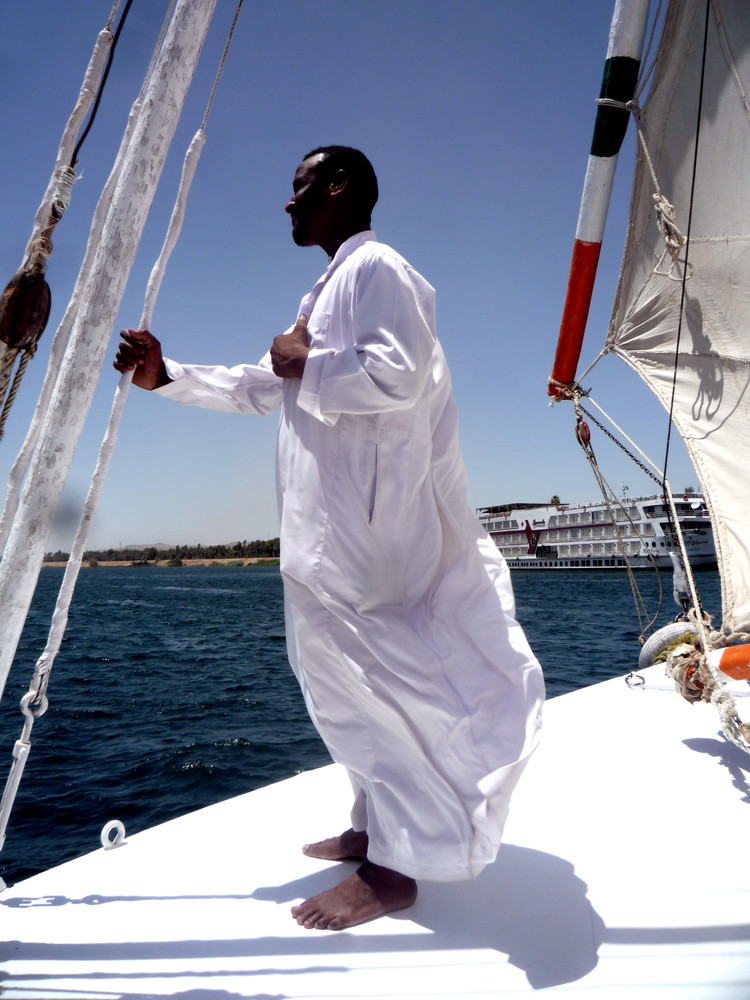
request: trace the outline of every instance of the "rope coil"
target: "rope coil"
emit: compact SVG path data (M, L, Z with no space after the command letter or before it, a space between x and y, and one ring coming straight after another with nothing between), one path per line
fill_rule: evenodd
M744 723L740 717L733 697L706 656L700 638L696 637L695 644L678 643L667 656L665 671L667 675L673 679L678 690L686 700L693 702L702 701L711 703L719 712L722 729L729 740L746 752L750 752L750 723Z

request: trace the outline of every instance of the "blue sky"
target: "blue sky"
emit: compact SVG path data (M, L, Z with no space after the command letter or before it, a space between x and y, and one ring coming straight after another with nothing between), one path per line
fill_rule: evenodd
M295 318L298 302L326 266L322 250L295 248L284 208L295 167L308 148L332 142L360 146L374 162L382 193L372 221L379 238L400 250L437 289L438 331L451 366L473 507L506 501L595 500L598 487L574 438L571 406L548 407L546 383L553 359L611 15L608 0L282 0L264 5L246 0L208 126L208 139L192 189L186 222L155 308L153 330L171 357L198 364L255 361ZM275 535L274 456L277 418L240 417L184 408L136 389L132 390L89 547L149 543L227 542ZM0 98L5 139L0 165L0 275L5 283L18 267L98 30L106 23L111 0L6 0L0 7ZM0 442L2 483L24 437L46 366L46 355L80 267L92 211L112 162L130 105L137 94L167 0L134 0L97 119L83 150L71 206L56 232L48 273L53 299L51 319ZM220 0L112 336L112 357L120 327L138 325L148 273L160 249L188 143L199 126L234 10L234 0ZM616 358L606 358L588 380L595 398L659 464L663 462L667 417L634 374ZM621 158L583 358L592 359L602 344L619 267L629 191L632 133ZM47 548L68 547L95 462L118 377L106 363L62 504L60 522ZM651 481L596 432L592 440L607 479L635 494L653 492ZM675 489L699 484L683 448L673 440L668 473Z

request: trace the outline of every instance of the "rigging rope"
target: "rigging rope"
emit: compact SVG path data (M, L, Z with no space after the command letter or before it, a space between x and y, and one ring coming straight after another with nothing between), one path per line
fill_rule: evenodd
M116 389L109 420L56 603L45 649L37 661L29 688L21 703L26 720L21 738L16 743L13 754L13 761L0 806L0 850L4 842L7 825L29 752L31 731L36 718L44 714L48 706L47 691L50 673L61 644L68 618L71 603L86 544L114 449L124 406L133 376L133 371L122 374ZM161 252L152 270L146 290L140 327L150 327L153 310L164 273L171 253L178 240L184 218L187 197L206 138L204 127L211 109L243 0L239 0L201 126L191 142L185 156L181 179L174 207Z
M0 372L0 399L5 398L0 420L0 438L2 438L6 422L28 363L46 326L50 309L50 290L44 278L48 259L53 247L51 236L70 203L78 152L92 126L112 61L115 46L132 0L128 0L115 36L109 31L121 0L115 0L105 27L98 36L77 102L65 128L59 150L55 169L36 217L32 236L27 246L22 266L6 287L0 300L0 339L4 344L4 363ZM95 101L88 125L72 153L68 154L69 147L74 141L82 118L91 105ZM13 383L6 397L11 370L19 353L22 357ZM99 80L95 99L93 95L95 77ZM108 52L106 66L102 75L102 64Z
M20 492L42 429L62 365L62 361L76 316L85 296L95 256L117 184L121 175L129 146L141 112L143 99L177 1L172 0L167 11L137 98L131 107L125 131L109 177L106 182L94 213L84 258L70 302L53 339L45 377L32 420L25 439L9 475L3 512L0 518L0 554L4 549L18 508ZM78 103L61 140L58 163L68 157L67 149L72 143L76 130L71 127L77 111L81 116L93 99L93 68L97 60L92 56ZM118 0L110 16L109 26L119 4ZM97 45L106 37L106 29L100 35ZM89 94L88 105L83 100L83 94ZM101 71L102 53L97 64Z
M686 237L682 235L676 223L674 207L662 192L646 141L641 116L642 110L636 99L625 102L621 102L608 98L599 98L597 104L615 107L628 111L633 115L636 125L636 132L643 155L650 172L654 189L653 198L656 222L665 244L665 253L655 268L654 273L663 274L673 278L676 265L682 262L685 266L685 271L689 277L688 262L679 260L679 252L686 243ZM667 271L661 270L664 259L668 254L672 263ZM685 280L685 275L676 280Z
M9 412L14 402L20 387L27 366L34 352L34 349L26 349L22 355L12 383L5 400L0 418L0 438L2 437Z
M637 458L599 421L588 411L583 406L578 400L578 407L589 419L594 422L611 441L618 447L643 471L661 487L663 483L663 475L660 477L648 469L646 465ZM608 418L623 436L627 437L608 416ZM593 404L603 413L594 400L588 397ZM636 449L642 454L639 449Z
M674 360L673 375L664 463L665 477L668 465L675 400L680 349L686 293L686 285L689 275L689 265L690 239L692 227L698 154L704 92L708 34L711 2L706 0L706 8L703 41L703 46L697 115L689 201L687 233L685 239L685 264L682 277Z
M74 169L78 162L79 152L91 129L97 114L105 86L110 72L115 50L133 0L126 0L126 4L111 43L107 60L88 122L72 153L70 167ZM107 24L107 30L109 30L115 15L116 7L120 4L118 0Z
M659 600L657 609L654 615L649 617L644 600L635 578L613 506L613 503L622 510L631 527L645 549L645 542L637 526L624 505L617 498L615 492L606 480L599 466L590 442L590 431L582 417L579 397L577 393L573 400L577 416L576 429L576 438L584 451L597 481L606 507L611 519L619 550L624 560L640 628L642 640L648 630L652 629L661 609L663 593L660 575L652 554L646 549L647 556L657 571L657 577L659 588Z
M601 489L604 500L608 502L606 490L610 491L612 499L627 512L617 499L614 491L602 474L590 444L586 439L589 431L580 414L584 414L591 420L648 475L661 486L666 508L672 540L676 543L686 590L693 606L696 623L707 623L708 619L703 608L689 561L674 499L669 483L663 472L658 476L653 473L592 415L583 406L580 401L581 392L576 392L573 398L577 416L576 436L588 458ZM644 458L649 460L594 400L589 398L591 402ZM644 604L631 576L631 588L635 587L633 594L637 609ZM696 624L707 649L708 643L703 624ZM658 576L660 593L659 608L662 600L662 586L656 563L651 559ZM627 554L621 545L621 550L629 575L631 571ZM651 628L658 616L659 610L646 627ZM683 611L687 614L684 602L679 601L675 593L675 600L683 605ZM642 625L641 642L646 635ZM579 429L582 423L586 432L581 433ZM638 535L637 526L633 525Z
M633 96L637 102L644 91L657 63L658 53L658 47L649 64L648 59L655 41L656 33L661 17L662 5L662 0L659 0L652 21L650 35L641 62L638 79L636 85Z
M238 0L232 23L229 30L228 35L209 98L199 130L204 130L211 111L218 86L225 64L243 2L243 0Z

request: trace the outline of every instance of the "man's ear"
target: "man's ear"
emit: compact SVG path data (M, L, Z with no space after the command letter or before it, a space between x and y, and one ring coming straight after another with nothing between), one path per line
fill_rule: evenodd
M345 191L348 184L348 174L342 167L333 174L329 183L329 191L332 197L339 197Z

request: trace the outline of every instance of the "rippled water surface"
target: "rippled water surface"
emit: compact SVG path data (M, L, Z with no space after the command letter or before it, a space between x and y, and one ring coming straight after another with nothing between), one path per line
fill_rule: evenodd
M133 833L191 810L329 762L328 754L311 724L286 658L281 578L275 567L185 567L177 568L100 568L82 570L65 639L51 676L48 712L35 723L31 751L0 859L0 872L9 883L98 847L102 825L116 817ZM639 628L628 581L624 572L538 572L513 573L519 618L543 666L550 696L629 671L637 664ZM4 784L14 741L21 735L22 719L18 706L45 642L62 570L43 569L30 615L0 709L0 779ZM719 581L715 573L701 573L697 578L706 610L719 614ZM635 574L649 608L656 610L659 591L654 574ZM665 597L660 623L667 623L678 611L671 598L671 574L664 574Z

